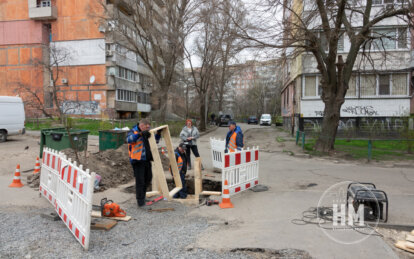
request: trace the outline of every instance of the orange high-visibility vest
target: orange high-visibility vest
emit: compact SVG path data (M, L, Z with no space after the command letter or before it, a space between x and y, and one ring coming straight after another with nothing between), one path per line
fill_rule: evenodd
M130 159L137 160L141 160L142 153L144 145L143 141L141 140L138 141L134 143L130 143L129 146L129 155ZM135 130L134 134L138 134L137 130L136 132Z
M178 158L177 164L179 172L180 170L181 172L181 170L183 166L183 161L180 155Z
M228 146L229 152L233 152L237 151L237 147L236 140L237 134L235 131L230 138L229 143L229 148Z
M180 172L183 166L183 161L180 155L179 154L177 161L178 171ZM169 170L172 175L172 171L170 166Z

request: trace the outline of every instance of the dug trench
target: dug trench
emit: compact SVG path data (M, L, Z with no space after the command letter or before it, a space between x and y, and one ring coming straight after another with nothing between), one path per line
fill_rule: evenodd
M78 164L82 164L84 169L87 169L100 175L101 179L99 186L98 192L113 188L131 182L134 178L132 168L128 156L128 147L126 144L116 149L112 149L94 153L86 152L79 152L78 155L79 159ZM215 172L203 171L203 190L214 191L221 191L221 175ZM176 186L169 171L170 164L168 156L162 153L160 147L159 153L169 189L171 190ZM186 183L188 194L194 194L194 175L192 171L187 172ZM77 161L75 153L72 149L66 149L62 151L73 161ZM125 192L135 192L135 185L124 189ZM148 191L152 191L150 186Z

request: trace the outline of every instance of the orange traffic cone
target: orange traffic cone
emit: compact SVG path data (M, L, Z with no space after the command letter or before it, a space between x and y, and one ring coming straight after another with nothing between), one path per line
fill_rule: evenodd
M33 173L34 174L41 172L40 171L40 166L39 157L37 157L34 170Z
M231 203L229 191L228 186L228 182L229 181L225 180L224 185L224 187L222 195L222 202L219 204L220 208L234 208L233 204Z
M164 156L165 153L165 149L166 148L162 147L161 152Z
M21 182L20 177L20 165L18 164L16 168L15 175L14 173L13 181L9 186L9 187L13 187L20 188L24 186Z

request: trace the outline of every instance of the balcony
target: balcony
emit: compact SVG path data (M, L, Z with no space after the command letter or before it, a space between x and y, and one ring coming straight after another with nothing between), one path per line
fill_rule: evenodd
M57 7L53 5L52 5L51 1L45 0L28 0L29 12L29 17L30 19L39 20L53 20L57 19L58 12L57 11Z

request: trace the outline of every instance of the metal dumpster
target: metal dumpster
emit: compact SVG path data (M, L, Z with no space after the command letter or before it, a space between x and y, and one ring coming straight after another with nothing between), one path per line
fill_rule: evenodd
M68 134L67 128L52 128L46 129L41 130L40 155L41 158L43 154L43 148L48 147L59 151L65 149L70 148L74 149L78 151L83 151L87 149L88 141L88 137L89 131L87 130L70 129ZM69 132L70 134L71 139L69 137Z
M99 151L101 151L109 149L116 149L123 145L126 141L126 138L128 131L124 130L101 130L103 131L99 131Z

